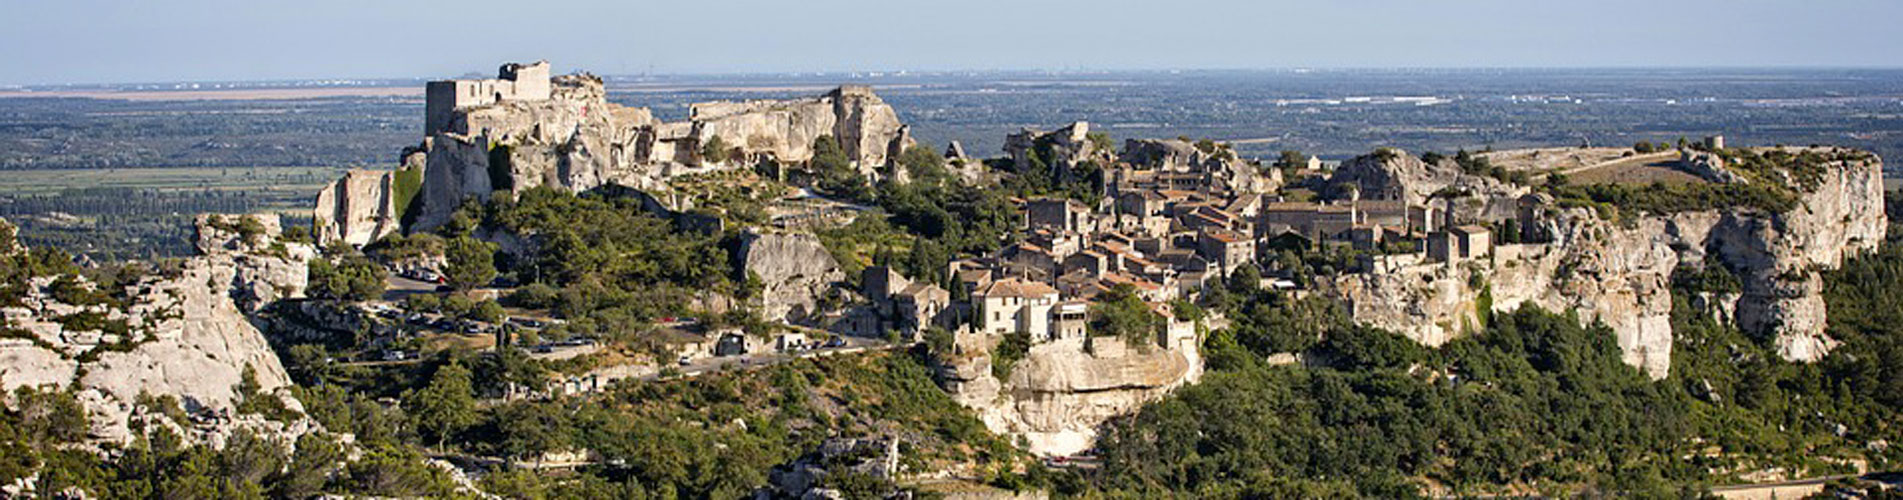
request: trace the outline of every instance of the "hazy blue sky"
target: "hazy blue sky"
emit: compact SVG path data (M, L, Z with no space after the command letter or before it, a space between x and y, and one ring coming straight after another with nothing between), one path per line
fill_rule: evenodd
M561 73L580 68L606 74L652 71L667 73L915 69L1147 69L1170 68L1618 66L1903 66L1903 0L1333 0L1321 1L1173 0L1165 1L649 0L520 1L314 0L0 0L0 84L357 77L451 76L491 68L504 60L550 59Z

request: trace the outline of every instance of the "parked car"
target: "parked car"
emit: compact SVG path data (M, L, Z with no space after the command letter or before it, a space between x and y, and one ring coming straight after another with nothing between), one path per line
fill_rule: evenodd
M847 344L843 337L835 336L830 338L824 343L824 347L829 348L836 348L845 346Z

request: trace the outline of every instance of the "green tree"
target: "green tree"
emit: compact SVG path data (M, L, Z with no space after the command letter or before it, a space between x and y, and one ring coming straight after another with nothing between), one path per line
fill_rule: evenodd
M417 426L426 436L434 439L439 449L448 439L477 422L480 417L476 410L470 371L458 362L452 361L437 369L430 383L420 391L412 391L403 398L405 408L415 420Z
M477 304L468 314L469 319L490 323L500 322L506 318L507 314L503 307L494 300L483 300Z
M1307 164L1307 156L1300 151L1296 150L1282 150L1273 165L1274 167L1284 169L1294 169L1305 168Z
M412 312L435 312L442 307L442 298L436 294L428 293L416 293L405 296L403 304L404 308Z
M347 457L341 447L332 440L317 433L307 433L297 439L291 458L281 474L273 483L273 496L279 498L311 498L322 493L332 477L346 461Z
M445 269L446 279L452 287L465 291L488 284L497 274L494 262L495 245L469 236L459 236L448 241L446 255L447 265Z
M322 344L296 344L287 349L284 359L286 368L291 376L305 384L319 386L323 385L334 375L328 350Z
M363 254L352 253L339 258L335 262L323 258L313 259L308 265L309 284L308 293L315 298L358 302L377 299L384 293L386 286L384 269Z
M502 454L512 460L532 458L539 464L546 453L569 448L567 429L570 425L565 421L563 410L558 406L548 403L517 401L499 407L493 412L494 426L501 433L500 445Z
M1094 336L1118 336L1131 346L1154 345L1156 333L1160 332L1166 319L1154 311L1138 296L1134 287L1127 284L1119 284L1101 295L1091 307L1090 334Z
M906 169L913 182L932 184L937 184L948 178L949 174L945 167L945 158L931 149L919 146L913 146L904 150L897 161Z
M390 446L373 446L365 451L363 458L349 465L348 472L353 490L361 494L389 497L439 497L450 496L456 488L446 471L428 465L424 462L425 457L413 449Z
M728 147L719 135L713 133L702 146L700 153L703 160L710 163L721 163L727 160L730 152Z
M829 135L824 135L816 139L813 146L814 153L808 164L810 169L817 178L819 189L829 194L860 202L872 201L874 193L864 177L853 167L851 159L835 138Z

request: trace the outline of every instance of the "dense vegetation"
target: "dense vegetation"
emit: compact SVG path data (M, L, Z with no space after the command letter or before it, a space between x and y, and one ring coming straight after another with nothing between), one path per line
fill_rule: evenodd
M497 249L468 237L476 232L514 235L526 241L525 251L497 253L494 264L518 282L544 285L558 290L552 308L568 318L579 319L595 316L623 316L644 320L672 313L686 313L691 297L701 292L734 293L738 282L731 275L730 242L723 242L723 235L688 231L669 220L646 212L638 198L603 192L576 195L545 187L522 190L513 201L502 197L458 212L441 231L447 238L447 252L464 257L450 260L469 270L446 269L452 280L469 287L487 283L480 260Z
M428 384L406 396L403 408L381 408L360 393L334 388L305 389L303 399L313 416L329 428L354 430L362 442L397 449L423 449L496 457L525 464L536 463L548 452L591 450L598 456L572 474L502 472L485 477L483 486L489 492L515 498L740 498L766 482L770 470L814 449L823 439L902 435L901 465L915 471L970 466L972 473L999 477L1022 467L1023 454L993 434L937 387L918 353L899 353L793 361L756 370L714 373L687 380L619 384L604 394L474 403L496 370L492 361L476 361L473 371L458 359L433 360ZM871 492L892 488L893 484L872 485Z
M1894 228L1882 251L1827 274L1826 297L1831 309L1830 334L1844 343L1815 365L1784 362L1762 338L1752 338L1694 306L1698 294L1736 292L1737 280L1724 271L1682 271L1674 284L1672 375L1654 382L1623 362L1612 332L1598 325L1581 326L1576 316L1529 308L1493 317L1483 331L1432 350L1385 331L1351 326L1340 311L1236 283L1219 293L1217 305L1235 321L1233 328L1214 332L1207 341L1209 376L1111 427L1100 444L1106 466L1081 489L1138 496L1173 494L1221 497L1410 496L1432 492L1460 494L1627 494L1677 497L1708 485L1742 482L1741 474L1780 466L1799 478L1850 471L1846 458L1864 460L1875 470L1893 469L1903 458L1895 447L1865 445L1903 440L1903 374L1903 239ZM1280 352L1302 352L1309 366L1269 365L1263 357Z

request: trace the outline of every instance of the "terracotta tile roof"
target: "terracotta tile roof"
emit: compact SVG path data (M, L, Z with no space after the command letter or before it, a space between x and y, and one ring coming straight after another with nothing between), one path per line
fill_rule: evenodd
M1129 284L1141 290L1150 291L1160 289L1161 285L1147 279L1122 273L1111 273L1103 276L1102 281L1112 285L1121 284Z
M1241 240L1240 236L1230 231L1208 231L1204 233L1211 238L1224 243L1235 243Z
M1030 281L1014 278L995 281L978 294L987 297L1005 297L1036 298L1055 295L1059 292L1050 286L1040 282Z

